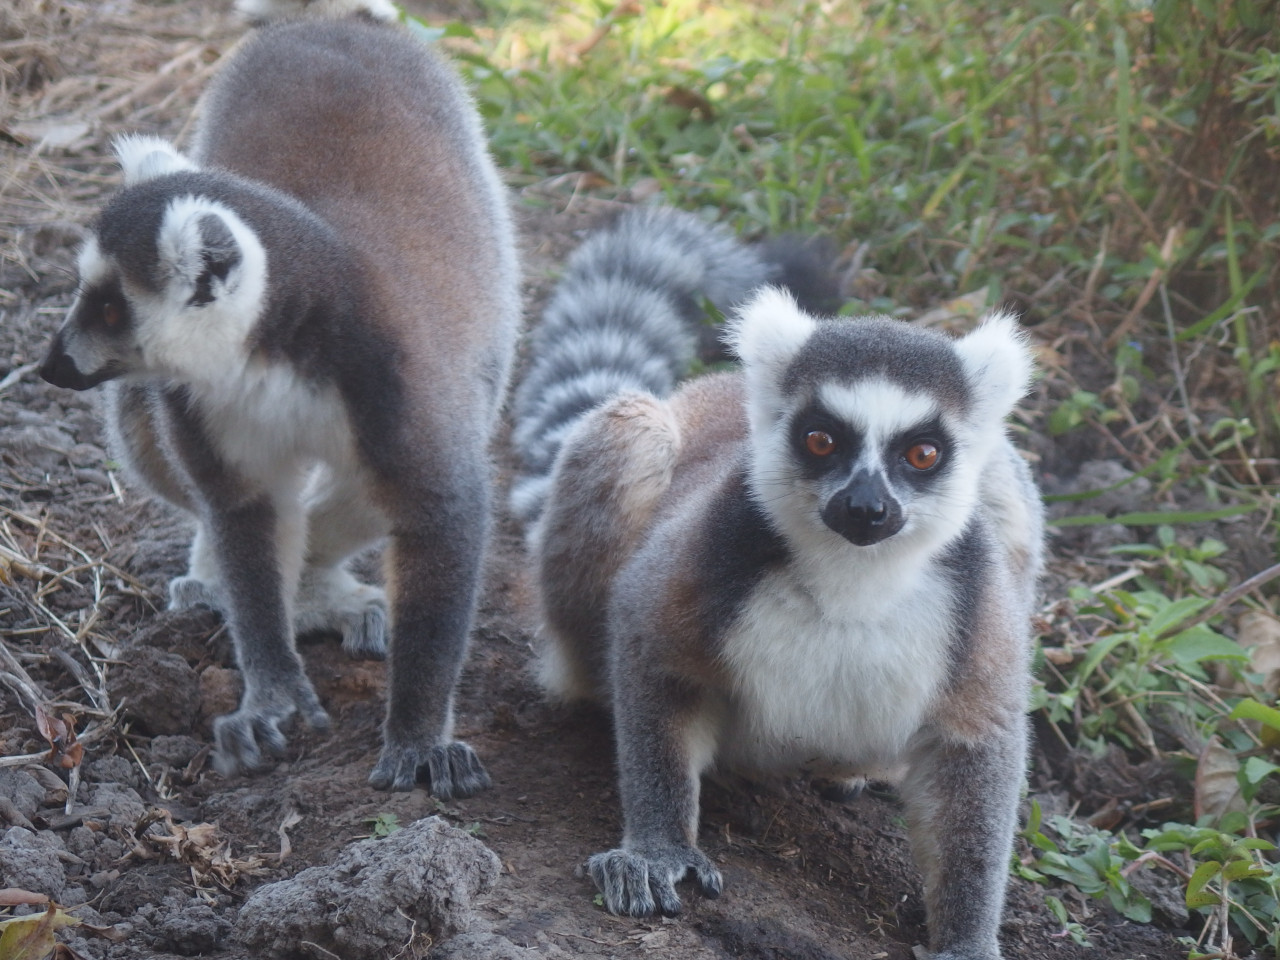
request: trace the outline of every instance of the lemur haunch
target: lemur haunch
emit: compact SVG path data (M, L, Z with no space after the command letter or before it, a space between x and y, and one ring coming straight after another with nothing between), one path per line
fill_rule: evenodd
M229 56L202 100L190 158L155 137L125 138L117 146L126 185L99 213L80 257L81 288L41 370L50 383L79 390L113 380L109 420L124 458L155 492L196 515L189 573L170 583L171 606L209 603L228 617L245 686L239 710L216 720L217 762L224 771L260 765L262 749L282 750L281 722L297 711L314 728L329 723L294 646L295 629L337 628L350 654L389 657L384 745L369 782L381 788L409 789L418 778L441 798L470 795L489 781L473 751L451 734L454 691L473 617L489 521L491 470L488 451L514 350L519 314L518 267L507 195L488 153L476 109L452 70L429 48L391 23L395 8L381 0L324 0L306 7L306 17L265 25ZM351 555L387 534L387 593L356 580L345 567ZM304 8L288 0L246 0L245 10L267 18Z
M806 771L843 778L886 767L906 767L900 786L925 887L931 945L936 960L991 960L999 956L997 938L1026 751L1030 614L1041 561L1042 511L1029 471L1005 434L1004 419L1025 391L1033 363L1012 317L998 313L958 341L887 318L814 320L778 289L766 288L740 310L729 334L743 370L694 379L672 394L616 372L614 395L559 427L558 452L529 536L547 640L543 680L555 695L597 697L613 707L625 829L621 847L592 857L588 867L611 912L639 916L680 910L675 884L690 873L707 896L721 892L721 874L697 846L699 777L713 765L768 772ZM539 344L547 368L614 323L602 302L596 315ZM637 337L632 361L648 362L640 346L660 339Z

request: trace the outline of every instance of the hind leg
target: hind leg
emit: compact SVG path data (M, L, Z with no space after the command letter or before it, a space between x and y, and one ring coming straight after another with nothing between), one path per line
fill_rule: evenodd
M169 610L181 610L203 605L225 615L227 605L211 540L203 525L197 524L189 554L188 570L185 575L173 578L169 584Z
M351 657L380 659L385 656L387 640L387 599L382 588L360 582L346 569L349 558L387 533L386 516L369 500L367 489L361 478L335 474L327 469L315 472L305 496L308 513L308 531L306 561L300 580L294 614L294 630L299 634L317 631L335 631L342 636L344 649Z

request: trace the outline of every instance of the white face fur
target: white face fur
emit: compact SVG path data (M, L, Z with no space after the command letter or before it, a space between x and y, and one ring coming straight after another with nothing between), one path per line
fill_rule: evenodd
M82 249L79 261L81 290L59 335L62 350L87 385L120 375L160 375L195 384L215 382L242 370L247 357L246 340L263 309L267 284L267 256L256 234L234 211L209 198L176 192L165 207L154 238L138 239L139 250L106 250L99 236L92 235ZM193 164L161 139L132 136L116 143L127 188L173 172L195 169ZM155 245L151 274L159 282L143 285L121 266L125 259L135 262L149 244Z
M1011 315L996 314L967 336L948 344L955 354L941 363L962 385L962 397L929 386L928 357L939 358L939 337L913 328L859 327L859 319L827 321L824 329L842 339L835 345L857 365L859 344L879 330L892 335L893 363L871 373L847 374L826 362L822 377L803 388L784 388L797 380L793 363L821 324L801 312L787 294L767 288L744 307L732 328L733 343L745 366L753 453L751 484L753 494L798 553L825 562L855 556L876 562L932 554L963 532L978 501L983 464L1004 437L1003 420L1023 393L1032 368L1028 351Z

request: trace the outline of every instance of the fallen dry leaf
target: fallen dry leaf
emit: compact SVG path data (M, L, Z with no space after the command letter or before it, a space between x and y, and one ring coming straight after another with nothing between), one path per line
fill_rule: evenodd
M1208 815L1217 818L1228 812L1243 811L1245 807L1237 776L1239 765L1238 758L1215 737L1206 743L1198 759L1194 783L1194 811L1196 819Z
M8 907L22 905L46 905L50 900L47 895L32 892L16 888L5 888L0 890L0 907Z
M77 741L75 731L75 719L69 714L64 714L59 718L48 713L43 706L36 704L35 717L40 734L50 743L51 751L45 761L69 770L78 766L83 758L84 746Z
M229 842L221 836L216 824L202 823L189 826L174 822L168 810L154 809L141 819L134 830L135 842L134 854L145 859L157 857L172 859L189 867L194 884L200 886L211 882L229 891L241 877L263 875L268 857L259 855L237 860L231 856ZM166 832L162 834L148 831L153 824L162 824Z
M1280 690L1280 620L1262 611L1250 610L1239 618L1237 626L1238 643L1248 651L1251 671L1264 675L1263 687L1270 693L1275 694Z
M0 922L0 956L6 960L49 960L56 948L55 933L60 928L79 925L81 921L67 913L54 903L49 903L47 910L42 914L21 917Z

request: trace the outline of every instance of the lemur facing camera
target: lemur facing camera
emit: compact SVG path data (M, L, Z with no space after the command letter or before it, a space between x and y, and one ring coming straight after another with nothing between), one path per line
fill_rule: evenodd
M48 382L79 390L112 380L108 420L121 454L154 492L196 516L189 572L170 583L171 607L210 604L228 618L245 687L239 709L215 722L217 764L223 771L255 767L286 744L279 724L296 712L313 728L329 722L295 648L295 631L338 629L350 655L388 658L388 701L381 753L369 781L379 788L409 789L420 779L440 798L470 795L489 781L472 748L451 738L454 691L474 613L490 510L490 442L504 393L519 323L518 266L506 192L490 159L475 107L449 66L392 22L396 10L384 0L327 0L304 8L308 16L263 25L229 56L202 100L190 158L155 137L125 138L116 145L126 186L100 211L80 256L81 289L41 368ZM352 555L389 533L386 592L355 580L345 564ZM287 0L254 0L241 5L262 18L304 9Z
M538 419L536 407L524 406L524 451L556 448L528 530L547 642L542 679L556 696L597 698L613 707L624 826L622 847L592 856L588 868L611 912L639 916L680 910L675 884L691 873L704 895L719 895L722 875L697 845L699 777L713 765L769 773L807 772L841 778L898 766L914 852L922 873L934 960L998 959L997 938L1026 751L1030 619L1042 556L1042 511L1030 472L1006 435L1004 420L1025 391L1033 363L1013 317L998 312L960 340L886 318L814 319L778 289L763 288L740 309L728 332L743 369L696 378L670 393L677 335L645 328L626 299L591 296L593 277L573 269L557 293L531 363L542 396L594 393L575 416ZM661 232L623 233L592 242L583 262L642 286L654 284ZM595 376L583 358L597 341L614 345ZM574 324L555 320L565 304L578 306ZM691 254L673 247L669 262L684 262ZM635 323L630 339L611 332Z

